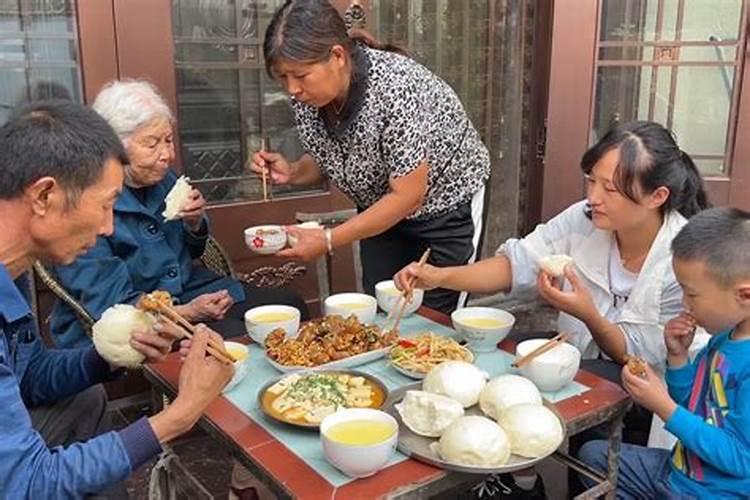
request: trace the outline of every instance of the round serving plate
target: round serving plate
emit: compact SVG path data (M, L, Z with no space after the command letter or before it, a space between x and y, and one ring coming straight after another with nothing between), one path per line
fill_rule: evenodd
M397 448L406 455L417 460L442 469L475 474L488 474L507 473L531 467L551 454L532 459L512 454L507 463L499 467L480 467L454 463L443 460L432 448L432 444L437 442L440 438L432 438L413 433L404 423L395 405L401 402L407 391L412 390L421 390L421 383L415 383L396 390L392 392L383 410L393 416L399 424L399 432ZM545 400L544 404L555 414L560 421L563 431L563 442L565 441L566 433L565 423L554 405ZM477 404L469 408L465 409L465 415L476 415L485 416Z
M399 365L392 360L390 356L390 348L385 356L388 362L388 364L398 372L410 378L417 380L421 380L426 377L427 373L424 373L407 369ZM474 363L476 357L474 353L466 346L462 345L461 347L465 348L471 356L471 360L464 360L470 363Z
M368 407L374 409L381 409L389 401L389 392L385 384L376 377L367 373L356 370L336 369L329 370L315 369L308 369L303 371L298 371L294 373L288 373L272 379L265 383L258 391L257 400L258 406L266 417L278 422L301 428L312 429L319 429L320 423L301 422L280 417L270 410L264 402L263 397L269 388L278 382L285 378L296 374L302 376L313 374L319 375L324 374L337 375L341 374L348 375L353 377L357 376L365 378L368 382L377 387L383 392L383 401L380 405Z

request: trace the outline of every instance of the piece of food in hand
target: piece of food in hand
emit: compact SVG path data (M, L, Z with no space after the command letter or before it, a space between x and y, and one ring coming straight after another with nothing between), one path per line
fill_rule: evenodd
M483 389L480 395L479 400L480 409L488 416L497 420L504 411L516 405L523 404L529 404L542 405L542 398L540 393L535 384L528 379L519 375L507 374L496 377L489 381Z
M639 377L639 378L646 379L647 377L646 367L646 363L644 359L638 356L626 355L626 364L630 373Z
M104 359L114 366L121 367L134 368L142 364L145 359L144 355L133 348L130 344L132 332L137 329L147 329L157 321L153 316L129 304L117 304L105 310L101 317L92 327L93 335L93 343L96 350Z
M170 307L174 304L172 298L169 292L158 290L147 294L143 294L139 299L136 305L137 308L143 311L150 312L160 312L163 307Z
M498 423L505 431L510 441L512 453L518 455L529 458L537 458L549 455L559 447L563 440L563 429L557 416L548 408L542 405L534 404L520 404L511 407L501 413Z
M429 371L423 381L422 389L427 392L444 395L457 401L467 408L477 403L480 394L486 383L487 373L470 363L463 361L447 361L438 365Z
M430 393L423 391L411 390L406 392L403 403L397 408L405 425L416 434L429 437L440 437L448 426L458 418L464 415L464 409L462 404L446 396Z
M573 263L573 258L565 254L555 254L539 258L539 265L544 271L553 276L558 278L563 277L566 266Z
M174 185L165 198L166 207L162 213L166 221L176 220L176 219L180 218L180 213L190 200L192 189L189 178L185 176L181 176L177 180Z
M496 467L504 465L511 455L511 446L506 432L496 423L485 417L473 415L460 417L448 426L438 442L433 445L433 450L443 459L449 462L465 465L483 467Z

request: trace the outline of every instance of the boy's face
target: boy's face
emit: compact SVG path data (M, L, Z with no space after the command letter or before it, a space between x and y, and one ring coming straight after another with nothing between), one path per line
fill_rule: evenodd
M673 266L676 277L683 290L683 304L688 312L695 318L699 325L706 329L710 333L717 333L732 328L747 318L750 313L750 282L741 280L734 284L725 286L718 282L704 261L698 260L685 260L673 259Z

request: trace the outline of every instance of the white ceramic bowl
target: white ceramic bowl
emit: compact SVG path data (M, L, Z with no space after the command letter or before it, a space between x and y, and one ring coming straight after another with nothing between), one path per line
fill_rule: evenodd
M284 226L274 225L261 225L247 228L243 231L246 244L252 252L263 255L273 254L284 248L287 244L287 234Z
M301 315L299 310L295 307L284 305L268 305L266 306L259 306L246 311L244 317L246 329L252 340L264 347L267 335L276 328L281 328L285 331L288 338L295 338L299 329ZM268 317L275 315L282 315L287 317L285 319L273 320L268 321Z
M452 323L458 334L459 339L467 342L469 348L476 352L491 352L497 349L497 344L503 340L510 332L515 322L515 317L509 312L499 309L487 307L467 307L454 311L451 315ZM497 321L498 325L488 327L466 324L470 320L485 319Z
M580 351L572 345L567 343L562 343L554 348L534 358L519 369L522 375L531 380L542 391L554 392L559 390L571 383L579 369L581 357ZM529 339L518 344L516 348L516 355L520 357L527 354L544 343L548 339Z
M240 357L242 359L238 359L234 363L235 372L232 378L222 391L224 392L229 391L242 381L247 374L249 366L248 364L249 352L248 347L242 343L230 341L225 341L224 346L227 351L236 358Z
M361 293L341 293L332 295L325 299L324 304L324 315L339 315L346 318L353 314L357 317L362 324L373 324L375 319L377 310L377 302L375 298L369 295Z
M361 478L373 475L387 464L394 454L398 438L398 424L392 416L380 410L360 408L356 409L343 409L324 418L320 426L320 434L324 455L330 463L350 477ZM334 426L340 423L352 420L368 420L385 422L393 426L393 433L385 440L375 444L365 445L351 445L332 440L328 437L327 432Z
M393 280L380 281L375 286L375 290L378 306L388 314L394 306L401 307L401 292L396 288ZM404 312L404 317L413 314L422 304L424 294L424 290L420 289L414 289L411 300L406 306Z
M293 227L304 229L323 229L319 222L315 221L308 221L296 225ZM297 245L298 242L296 237L291 234L288 234L288 239L289 245L293 247Z

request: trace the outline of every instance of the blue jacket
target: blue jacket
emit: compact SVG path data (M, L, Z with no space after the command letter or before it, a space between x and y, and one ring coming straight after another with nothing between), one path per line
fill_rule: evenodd
M14 283L4 265L0 264L0 496L9 499L55 499L78 498L101 491L108 486L127 477L134 469L159 452L161 448L147 419L143 418L118 432L108 432L84 442L76 443L66 447L48 448L42 437L33 428L27 408L53 403L73 395L94 384L111 378L111 371L107 363L91 348L60 350L45 349L38 338L27 298Z
M96 246L69 266L57 266L54 270L65 289L85 307L94 318L98 319L107 308L117 303L134 303L142 293L165 290L181 303L185 303L202 294L226 288L237 303L245 299L244 290L238 281L225 277L221 277L193 263L193 259L200 257L204 250L208 234L207 221L196 235L188 230L180 220L165 222L162 215L165 205L164 199L178 177L170 170L161 182L153 186L136 190L126 186L114 206L114 230L112 235L98 238ZM90 341L72 309L58 300L52 314L51 330L59 347L88 346Z

